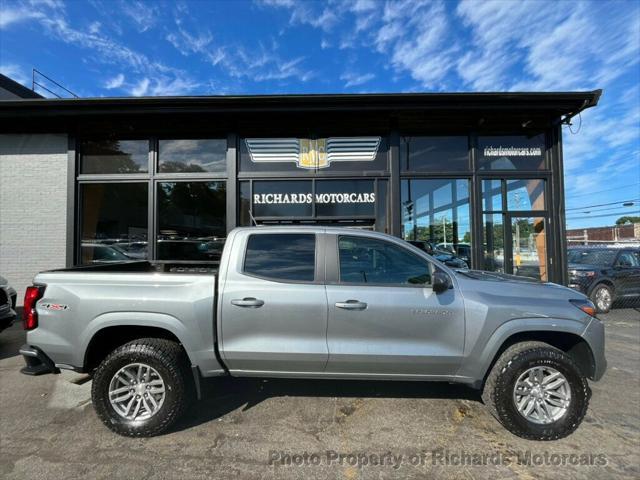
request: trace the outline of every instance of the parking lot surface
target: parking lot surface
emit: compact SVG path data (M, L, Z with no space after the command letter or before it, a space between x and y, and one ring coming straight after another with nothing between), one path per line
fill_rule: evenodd
M144 440L118 437L101 424L90 405L90 380L72 373L28 377L18 373L24 362L16 352L25 340L20 324L0 333L0 479L112 479L331 478L555 478L640 478L640 309L619 309L601 317L606 324L608 370L602 381L591 384L593 395L587 418L572 436L556 442L528 442L509 433L487 413L477 392L458 385L411 382L382 382L218 379L205 382L202 401L195 403L181 423L169 434Z

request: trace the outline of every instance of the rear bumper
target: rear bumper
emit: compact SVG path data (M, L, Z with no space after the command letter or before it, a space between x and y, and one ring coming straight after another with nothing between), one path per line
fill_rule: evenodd
M19 352L24 358L26 365L19 371L24 374L27 375L35 376L48 373L60 373L60 370L56 367L54 363L46 354L36 347L24 345L20 348Z

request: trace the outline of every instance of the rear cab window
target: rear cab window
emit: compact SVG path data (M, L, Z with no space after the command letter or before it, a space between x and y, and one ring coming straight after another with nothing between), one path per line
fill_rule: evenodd
M253 234L248 237L243 268L243 273L251 276L283 282L314 282L316 275L315 271L316 259L316 235L311 233L276 233L272 234Z

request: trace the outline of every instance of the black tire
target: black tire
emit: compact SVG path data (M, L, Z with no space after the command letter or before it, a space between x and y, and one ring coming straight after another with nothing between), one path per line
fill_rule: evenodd
M533 440L555 440L566 437L575 431L582 421L587 411L591 392L585 377L572 359L562 351L542 342L531 341L515 344L504 351L494 365L486 381L482 395L483 400L488 409L504 427L517 436ZM571 401L565 414L553 423L540 424L530 421L518 412L513 396L516 381L522 373L535 366L551 367L564 375L571 389Z
M612 307L614 300L614 291L612 287L608 285L604 284L600 284L595 287L591 293L590 298L596 307L598 313L609 313ZM601 297L599 300L599 295L603 295L604 294L609 301L603 301Z
M171 427L182 414L189 400L188 365L186 355L180 345L170 340L154 338L142 338L128 343L119 347L100 363L93 376L92 399L95 410L99 418L109 429L121 435L135 437L147 437L157 435ZM133 363L140 363L148 365L157 371L164 383L165 397L159 409L151 417L141 420L129 420L119 414L112 405L109 399L109 387L112 379L121 368Z

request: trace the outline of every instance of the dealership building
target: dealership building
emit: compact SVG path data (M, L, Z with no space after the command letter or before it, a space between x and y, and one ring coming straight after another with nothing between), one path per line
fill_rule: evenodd
M585 109L596 105L601 92L505 93L438 93L49 99L27 94L4 77L0 83L0 271L20 293L39 270L107 261L142 259L168 263L177 268L215 268L226 234L237 226L276 224L317 224L370 229L421 242L464 258L471 267L528 276L560 283L566 283L562 125Z

